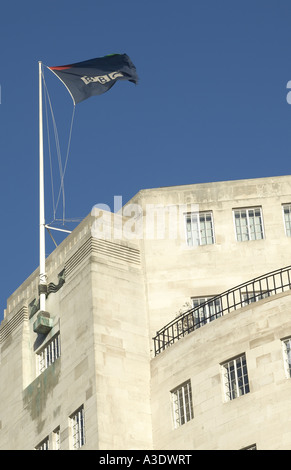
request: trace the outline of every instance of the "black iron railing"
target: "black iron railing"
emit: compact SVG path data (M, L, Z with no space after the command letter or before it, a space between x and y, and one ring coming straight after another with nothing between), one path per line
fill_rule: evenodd
M178 316L173 320L157 332L156 336L153 338L155 355L157 355L180 339L204 325L226 314L269 296L283 292L291 289L291 265L268 273L237 286L218 295Z

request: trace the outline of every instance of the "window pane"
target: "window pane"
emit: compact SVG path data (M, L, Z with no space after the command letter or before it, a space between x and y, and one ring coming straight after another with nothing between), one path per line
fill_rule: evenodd
M193 308L198 309L194 311L194 324L198 327L207 323L221 316L221 300L219 299L214 300L210 303L211 297L203 298L192 298ZM201 308L197 308L200 306L201 304ZM204 304L207 302L206 306Z
M249 239L248 230L247 217L246 212L245 210L241 210L239 211L235 211L235 223L237 239L239 241L244 241Z
M237 241L255 240L264 238L263 231L263 225L262 221L261 208L252 208L246 209L235 210L234 213L235 226Z
M72 430L73 444L73 448L76 449L82 447L85 443L85 431L84 414L84 410L82 406L80 409L76 411L74 415L71 416Z
M60 355L60 335L58 334L38 353L39 371L39 373L41 373L53 363Z
M188 246L194 246L210 244L214 244L214 238L213 223L212 214L207 212L208 213L193 213L186 216L186 224L187 242Z
M289 338L283 341L284 351L284 358L286 371L287 377L291 377L291 338Z
M249 391L249 386L247 368L245 355L241 356L224 364L223 365L224 373L224 377L225 393L227 400L231 400L250 392Z
M251 303L256 302L263 299L268 297L271 294L267 291L265 292L261 292L249 291L250 292L242 293L243 306L247 305Z
M53 438L54 450L60 450L60 427L56 428L53 432Z
M171 392L172 398L173 409L174 423L175 427L178 427L184 424L193 418L192 393L190 380L189 380L178 387Z
M49 450L49 437L47 437L34 449L39 450Z
M198 216L193 214L191 218L191 227L192 245L194 245L195 246L200 244L199 239L199 229L198 220Z
M284 221L286 234L287 236L291 236L291 216L290 218L291 210L291 205L284 205L283 207Z

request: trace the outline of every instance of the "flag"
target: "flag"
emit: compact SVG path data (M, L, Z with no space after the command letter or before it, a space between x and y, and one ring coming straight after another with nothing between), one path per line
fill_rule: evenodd
M63 66L47 67L54 73L55 73L67 88L70 93L75 104L95 95L100 95L107 91L119 80L127 80L136 84L138 80L136 69L134 65L126 54L113 54L106 56L72 64Z

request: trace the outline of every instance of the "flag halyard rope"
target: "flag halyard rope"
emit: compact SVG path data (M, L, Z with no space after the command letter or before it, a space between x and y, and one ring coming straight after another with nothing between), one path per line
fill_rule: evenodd
M44 85L45 95L46 124L47 129L48 149L50 166L51 186L52 195L53 213L53 222L61 219L56 219L56 215L60 200L61 195L62 197L63 209L62 220L63 226L65 223L65 212L66 208L65 201L65 192L64 179L69 157L72 136L72 132L75 114L75 104L73 107L70 126L69 135L64 166L62 163L62 158L59 138L57 126L52 104L47 85L45 79L43 71L42 73L42 77ZM60 181L60 185L57 198L55 202L55 192L54 185L53 168L50 131L49 130L49 122L48 109L49 107L53 127L54 137L56 149L57 158L59 170Z

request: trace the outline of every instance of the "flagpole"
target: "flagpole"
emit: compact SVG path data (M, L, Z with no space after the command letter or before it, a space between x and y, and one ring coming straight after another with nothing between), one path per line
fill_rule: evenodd
M45 218L44 195L44 163L43 140L43 121L42 98L42 63L43 62L39 61L39 287L40 307L40 311L45 311L46 296L47 288L47 281L45 267Z

